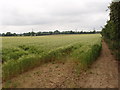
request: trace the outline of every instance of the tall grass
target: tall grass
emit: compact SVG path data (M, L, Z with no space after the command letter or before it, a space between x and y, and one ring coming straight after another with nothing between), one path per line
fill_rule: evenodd
M96 44L92 46L80 55L79 58L81 65L82 68L86 68L91 64L92 64L93 61L96 60L100 53L100 52L102 45L98 45Z
M25 55L21 57L17 60L10 60L4 63L2 68L3 70L3 80L6 80L11 78L12 77L19 75L19 74L24 72L35 67L40 66L40 65L45 63L50 62L57 60L59 60L64 56L68 55L72 50L73 46L70 45L66 47L61 47L54 50L49 51L48 53L44 53L41 55L37 54L39 55L32 54L28 55Z
M71 54L75 61L76 59L78 61L80 66L78 66L82 69L86 69L91 63L92 65L92 62L94 62L100 54L101 49L102 47L101 40L99 41L98 42L91 45L87 45L87 44L82 46L82 47L75 50L74 50L72 54Z
M38 44L42 42L39 42L35 44L32 43L32 41L30 41L25 44L24 40L23 39L24 45L23 42L21 45L20 43L14 47L9 47L9 44L6 45L10 48L5 48L5 45L3 49L3 54L2 58L3 60L3 64L2 68L3 72L2 71L3 76L3 80L7 80L24 72L35 67L42 65L42 64L54 61L60 60L65 57L69 55L71 57L75 59L73 60L78 60L81 64L81 68L84 68L91 64L97 57L99 55L101 47L101 40L99 36L100 35L89 35L73 37L75 35L71 36L67 35L66 36L60 37L58 36L59 39L55 39L58 38L55 36L56 38L52 38L53 41L49 42L49 44L44 42L44 48L40 47L42 46ZM53 43L54 39L58 42L57 43ZM62 39L60 41L58 40L62 37ZM72 40L68 40L68 38L70 39ZM48 42L48 41L49 40L45 41ZM6 43L5 40L4 42ZM54 46L56 47L51 47ZM48 37L47 39L49 39ZM45 38L44 40L46 40ZM22 42L22 40L20 41ZM38 39L37 40L38 42ZM31 43L33 44L30 44ZM39 45L36 45L37 44Z

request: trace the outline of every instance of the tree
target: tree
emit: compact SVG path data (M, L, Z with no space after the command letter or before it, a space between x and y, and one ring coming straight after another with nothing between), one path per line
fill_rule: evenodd
M60 31L56 30L55 29L54 34L60 34Z
M4 35L7 36L12 36L12 33L10 32L8 32Z
M96 33L95 29L93 32L94 33Z

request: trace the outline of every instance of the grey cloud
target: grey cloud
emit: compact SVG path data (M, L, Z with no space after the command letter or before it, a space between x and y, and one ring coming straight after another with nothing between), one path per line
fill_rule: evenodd
M16 26L14 27L20 26L24 26L25 27L27 25L33 26L31 25L40 25L38 26L42 29L47 27L51 29L55 29L57 27L58 29L62 27L64 30L64 28L67 29L66 26L72 26L69 28L75 28L76 26L80 26L85 27L90 29L94 27L100 29L99 27L104 25L106 21L108 16L108 12L106 12L107 6L109 5L110 1L111 0L83 0L85 1L79 0L18 0L20 1L12 0L4 0L0 5L2 5L2 9L0 12L2 16L1 22L2 20L2 25L11 26ZM21 27L17 27L19 28ZM8 3L9 2L11 3ZM57 25L59 26L56 26Z

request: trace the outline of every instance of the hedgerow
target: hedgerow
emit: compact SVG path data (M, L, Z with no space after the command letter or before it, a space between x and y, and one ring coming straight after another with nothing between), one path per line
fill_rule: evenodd
M108 44L110 48L114 51L114 55L116 55L117 59L120 60L120 1L116 2L112 2L109 8L110 8L110 19L111 20L107 21L107 23L103 29L102 32L102 34L105 40Z

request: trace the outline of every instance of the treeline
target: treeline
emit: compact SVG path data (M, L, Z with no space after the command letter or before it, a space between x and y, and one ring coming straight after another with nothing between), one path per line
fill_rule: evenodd
M110 8L110 19L111 20L107 21L107 23L103 29L102 32L102 34L105 40L113 51L115 52L112 52L116 55L117 59L119 59L120 61L120 2L112 2L109 8Z
M52 31L46 32L32 32L34 31L31 32L19 34L15 33L8 32L0 34L0 36L36 36L49 35L63 34L91 34L100 33L98 30L97 33L94 29L94 31L87 32L83 31L78 32L80 31L74 32L76 31L63 31L61 32L57 30L53 31L52 33Z

